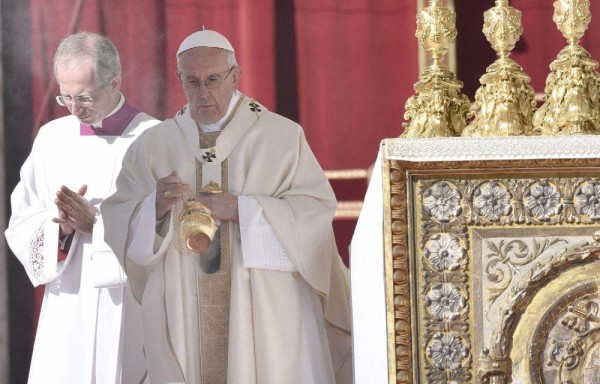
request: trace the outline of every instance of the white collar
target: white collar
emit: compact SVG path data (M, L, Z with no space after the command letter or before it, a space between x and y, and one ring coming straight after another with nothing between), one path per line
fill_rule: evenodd
M242 94L237 90L235 90L230 101L227 112L218 122L210 124L200 124L200 128L205 132L213 132L218 131L222 129L222 125L229 117Z

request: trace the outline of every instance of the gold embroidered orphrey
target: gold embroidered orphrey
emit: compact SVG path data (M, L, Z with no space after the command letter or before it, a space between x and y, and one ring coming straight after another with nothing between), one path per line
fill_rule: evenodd
M389 383L599 383L600 377L600 241L600 159L576 159L418 162L384 159L384 231Z
M227 374L229 322L230 295L231 285L229 234L228 222L223 222L219 227L220 234L220 266L217 272L210 274L201 273L197 274L198 284L200 327L199 331L201 343L201 362L202 382L211 383L226 382ZM200 132L200 148L214 148L220 131L214 132ZM225 158L221 164L221 191L228 192L228 162ZM202 162L196 161L196 191L203 190ZM198 264L201 258L197 258Z

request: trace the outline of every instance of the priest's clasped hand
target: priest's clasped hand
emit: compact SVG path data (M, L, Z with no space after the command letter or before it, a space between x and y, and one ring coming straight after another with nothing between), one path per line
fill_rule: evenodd
M156 211L156 220L160 220L164 218L166 214L170 211L175 204L187 197L191 196L191 189L189 185L183 183L181 178L178 175L177 171L173 171L167 176L157 180L156 191L156 201L155 205Z
M60 236L71 234L76 230L84 233L91 234L93 230L93 226L95 219L94 207L83 197L87 191L87 185L82 185L77 192L71 190L65 186L61 186L61 189L56 193L57 197L55 201L59 211L59 217L53 219L53 222L60 224Z

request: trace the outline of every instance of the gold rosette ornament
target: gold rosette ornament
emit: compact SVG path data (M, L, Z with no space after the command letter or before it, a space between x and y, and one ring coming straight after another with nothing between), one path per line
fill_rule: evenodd
M447 47L456 39L457 33L455 25L456 14L444 5L442 0L430 0L429 6L422 11L417 17L417 26L416 37L430 57L431 64L420 77L419 82L415 84L414 88L417 94L410 97L405 104L405 117L407 121L402 125L405 129L401 137L410 138L443 137L459 136L466 124L466 119L470 106L470 101L461 91L463 85L447 67L443 62L443 58L447 51Z
M542 134L549 135L572 134L593 134L600 133L600 101L598 97L600 85L599 76L596 70L598 62L591 58L591 54L578 44L591 21L590 4L589 0L556 0L554 4L554 11L553 20L569 43L558 55L550 66L551 71L546 80L545 93L546 102L535 113L533 119L534 129Z

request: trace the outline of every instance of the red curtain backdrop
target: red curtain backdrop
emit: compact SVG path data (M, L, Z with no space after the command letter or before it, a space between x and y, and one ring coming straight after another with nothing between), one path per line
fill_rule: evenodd
M416 5L414 1L380 0L296 0L296 28L299 104L299 117L307 132L308 138L322 165L327 169L354 168L364 168L374 161L381 138L398 136L401 132L404 101L413 93L412 86L418 76L417 43L414 34L416 26Z

